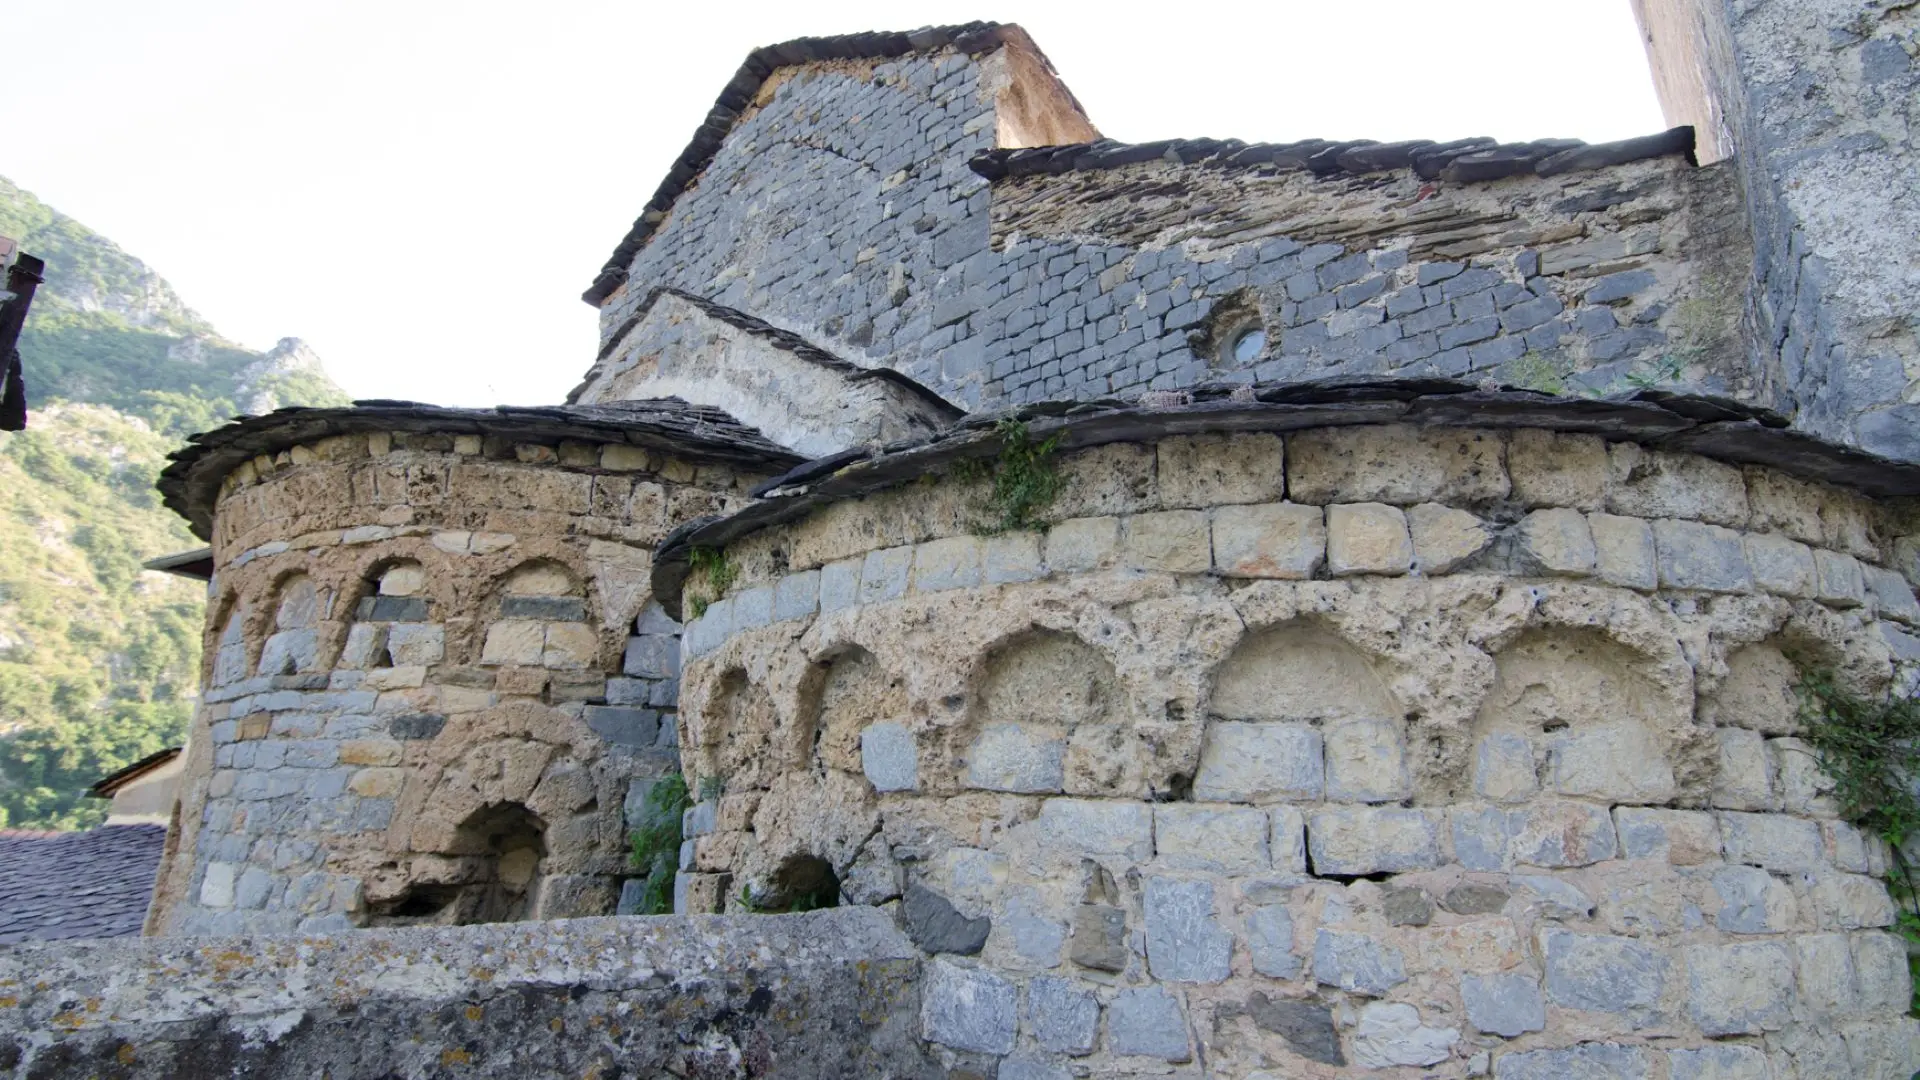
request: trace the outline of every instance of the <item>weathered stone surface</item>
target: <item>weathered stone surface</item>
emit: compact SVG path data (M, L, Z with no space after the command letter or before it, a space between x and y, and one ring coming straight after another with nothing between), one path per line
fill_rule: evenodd
M1661 519L1652 524L1659 570L1659 582L1663 588L1717 592L1745 592L1752 588L1753 582L1746 560L1741 534L1730 529L1688 521Z
M1323 929L1317 932L1313 954L1313 975L1318 982L1369 996L1380 996L1406 980L1404 960L1398 950L1365 933Z
M1641 590L1652 590L1658 585L1658 567L1653 534L1647 521L1595 512L1587 516L1594 544L1598 577L1609 584Z
M1436 909L1433 901L1424 890L1413 886L1387 886L1382 889L1380 910L1391 926L1424 926L1430 922Z
M956 536L930 541L914 547L912 579L914 590L925 592L978 586L982 579L983 541L977 536Z
M1450 888L1441 898L1441 904L1447 911L1460 915L1473 915L1497 913L1503 910L1511 895L1506 889L1485 882L1463 881Z
M1688 976L1687 1014L1707 1036L1754 1034L1783 1027L1790 1021L1794 982L1791 956L1784 946L1771 942L1755 942L1715 946L1708 945L1688 946L1683 950Z
M1356 1064L1370 1068L1434 1065L1447 1059L1460 1036L1457 1029L1424 1027L1418 1010L1409 1004L1374 1002L1361 1009L1354 1042L1354 1059Z
M1128 564L1141 569L1178 573L1200 573L1211 569L1211 539L1207 514L1198 511L1172 510L1155 513L1135 514L1124 520L1125 552Z
M1606 1043L1583 1043L1566 1049L1554 1050L1536 1050L1504 1054L1494 1062L1494 1080L1652 1080L1652 1056L1643 1047Z
M1229 977L1233 942L1231 935L1219 926L1214 911L1214 885L1206 881L1152 877L1147 880L1144 899L1149 967L1155 978L1187 982L1219 982Z
M1791 889L1761 869L1738 866L1725 866L1713 873L1712 883L1720 906L1714 917L1715 925L1726 932L1753 934L1782 932L1791 929L1797 914L1797 906Z
M1253 967L1256 972L1273 978L1290 979L1298 977L1302 964L1301 958L1294 950L1292 920L1284 904L1257 905L1248 910L1245 918L1246 932Z
M1213 560L1216 570L1224 576L1304 580L1311 579L1325 563L1327 539L1323 508L1287 502L1245 506L1224 506L1215 512L1212 527Z
M1361 574L1403 575L1410 569L1414 551L1404 512L1398 508L1380 503L1331 504L1327 509L1328 567L1333 576Z
M1673 1050L1668 1052L1669 1080L1772 1080L1773 1076L1766 1053L1758 1047L1741 1045L1716 1045L1692 1050Z
M1415 568L1418 573L1429 575L1450 573L1484 550L1491 541L1491 534L1480 518L1469 512L1433 503L1422 503L1407 510L1407 518L1414 550Z
M1747 523L1749 512L1744 477L1738 468L1691 454L1650 451L1632 442L1621 442L1608 446L1610 479L1607 508L1613 513L1650 519L1668 518L1739 527Z
M1358 875L1428 869L1439 865L1440 816L1433 811L1356 807L1315 811L1308 815L1307 831L1309 851L1315 874Z
M1013 583L1033 580L1041 575L1043 567L1039 534L1027 531L1015 531L989 537L985 541L983 553L983 580L989 584Z
M1380 502L1406 505L1431 500L1455 504L1487 501L1505 497L1509 490L1502 438L1487 432L1443 432L1393 425L1344 429L1336 428L1297 433L1288 439L1287 475L1290 498L1307 503Z
M1126 913L1120 908L1099 904L1083 904L1075 908L1070 939L1070 958L1073 963L1095 970L1114 972L1125 971L1131 954L1126 945Z
M1191 1055L1185 1011L1178 1000L1163 987L1153 986L1121 990L1108 1006L1108 1046L1116 1054L1149 1057L1175 1062L1188 1061Z
M925 1038L959 1050L1004 1055L1013 1049L1017 1033L1018 991L1013 984L986 970L961 966L945 960L933 960L925 970L921 1017Z
M1859 607L1866 603L1867 593L1861 564L1851 556L1822 549L1814 549L1816 575L1815 590L1816 598L1822 602L1842 609Z
M970 786L989 790L1026 793L1049 793L1063 790L1066 741L1061 733L1026 724L1000 724L983 727L969 750L967 781Z
M1696 865L1718 858L1721 850L1719 826L1712 815L1704 812L1668 810L1655 808L1619 807L1613 813L1624 857L1631 859L1649 858L1666 860L1676 865Z
M1463 974L1461 978L1461 993L1470 1022L1476 1030L1513 1038L1530 1031L1543 1030L1546 1024L1545 1004L1538 981L1529 974L1503 974L1485 975Z
M916 790L918 786L918 768L916 743L911 731L901 723L888 721L870 725L861 734L861 759L863 772L876 791L887 792Z
M1144 804L1073 799L1049 799L1042 807L1037 824L1046 840L1064 849L1098 855L1114 855L1145 863L1152 855L1152 808Z
M1331 726L1323 731L1326 796L1330 800L1374 803L1399 801L1411 795L1412 782L1407 760L1402 722L1397 719L1358 719Z
M1608 1012L1628 1012L1654 1007L1662 994L1669 964L1667 957L1653 946L1630 938L1595 934L1582 934L1550 927L1539 932L1540 949L1545 963L1547 997L1556 1004L1569 1008Z
M1538 788L1536 759L1532 742L1522 734L1508 732L1493 732L1482 738L1476 747L1474 767L1474 790L1483 797L1500 802L1516 802L1531 798Z
M1263 871L1270 866L1268 840L1270 819L1264 810L1236 808L1217 808L1178 804L1164 804L1154 807L1156 857L1159 864L1171 869L1240 873Z
M1554 877L1536 874L1516 874L1510 880L1525 903L1547 918L1580 919L1591 917L1595 907L1593 900L1574 884Z
M1746 558L1756 586L1767 592L1794 598L1810 598L1815 594L1816 567L1812 550L1800 542L1770 534L1749 534L1744 538Z
M1603 510L1608 471L1606 443L1597 436L1565 434L1522 428L1511 433L1507 455L1513 497L1524 505L1538 507L1569 507L1581 510Z
M1162 505L1171 508L1195 508L1276 501L1283 495L1285 479L1283 442L1276 434L1199 435L1162 439L1157 446L1158 486Z
M1270 999L1266 994L1256 991L1248 998L1247 1009L1258 1028L1282 1037L1293 1052L1312 1061L1338 1066L1347 1064L1330 1008L1317 1002L1286 999Z
M1100 1007L1094 994L1071 980L1041 975L1028 982L1026 992L1027 1014L1031 1031L1042 1049L1057 1053L1084 1055L1093 1051L1096 1041Z
M989 917L968 918L960 914L946 897L920 884L908 886L902 904L903 923L910 938L924 952L971 956L980 952L992 931Z
M1118 551L1120 522L1116 517L1072 518L1056 523L1046 532L1046 564L1055 571L1089 570L1097 568L1113 559Z
M1575 576L1585 576L1594 572L1597 557L1594 539L1585 515L1573 509L1542 509L1533 512L1520 522L1518 529L1519 554L1525 567L1535 573Z
M1712 805L1723 809L1763 811L1773 808L1772 771L1764 737L1758 732L1737 728L1717 728L1714 733L1718 749L1718 767L1713 784Z
M1305 724L1218 722L1209 724L1208 735L1193 786L1194 798L1207 801L1244 802L1318 798L1324 789L1324 771L1320 733Z
M1730 862L1743 863L1781 872L1810 871L1822 863L1824 850L1817 823L1784 815L1725 812L1718 814L1725 858Z

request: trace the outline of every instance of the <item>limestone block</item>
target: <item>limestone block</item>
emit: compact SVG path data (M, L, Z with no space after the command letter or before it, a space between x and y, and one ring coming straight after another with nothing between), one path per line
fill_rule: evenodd
M1852 873L1866 873L1875 872L1869 851L1868 838L1859 830L1845 822L1835 821L1823 821L1821 825L1827 860L1840 870Z
M933 540L914 547L913 588L921 592L931 592L957 588L971 588L979 585L982 577L983 543L978 536L964 535Z
M1792 929L1799 911L1791 889L1763 870L1742 866L1725 866L1714 872L1712 883L1720 907L1714 916L1715 925L1725 932L1746 934L1779 933Z
M1394 575L1407 573L1412 563L1413 547L1404 512L1395 507L1379 503L1334 504L1327 508L1328 566L1332 575L1379 574Z
M1858 1010L1859 988L1849 935L1837 933L1810 933L1796 936L1792 941L1795 952L1798 998L1801 1004L1821 1019L1848 1015Z
M828 564L820 569L819 598L819 609L824 614L854 606L859 603L861 576L863 560L855 558Z
M1575 576L1585 576L1594 573L1597 557L1595 543L1586 516L1572 509L1544 509L1534 511L1519 523L1517 533L1519 558L1523 569L1530 573Z
M1304 875L1307 870L1304 838L1305 822L1304 814L1297 808L1286 806L1269 807L1270 829L1269 846L1273 869L1292 875Z
M406 770L398 768L365 768L354 773L348 782L347 789L356 795L371 798L391 798L398 795L406 777Z
M1173 1062L1186 1062L1191 1056L1188 1044L1188 1025L1184 1009L1178 999L1158 985L1141 988L1128 988L1117 993L1108 1008L1108 1045L1113 1054L1148 1057Z
M1395 719L1359 719L1331 726L1324 732L1326 796L1329 800L1355 802L1397 802L1411 796L1412 786L1402 721Z
M1465 974L1461 976L1461 993L1469 1021L1476 1030L1513 1038L1530 1031L1544 1030L1545 1024L1545 1004L1538 981L1533 975L1514 973L1485 975Z
M1230 975L1233 937L1219 926L1214 909L1214 890L1211 882L1154 876L1147 879L1144 900L1149 968L1154 977L1171 981L1210 983L1222 982Z
M1864 574L1858 561L1851 556L1817 548L1814 553L1816 573L1816 599L1831 606L1844 609L1859 607L1866 603L1867 596Z
M384 649L389 627L364 623L356 623L350 628L347 639L336 663L337 668L354 669L370 667Z
M233 907L235 900L235 887L239 869L236 864L216 861L208 863L203 875L199 896L200 906L215 908Z
M1065 455L1060 462L1061 491L1048 511L1053 520L1114 515L1154 508L1157 502L1154 447L1132 443L1113 443Z
M924 1038L959 1050L1004 1055L1013 1049L1018 1025L1018 992L1013 984L985 970L961 966L943 959L936 959L927 964L922 1002L922 1026Z
M1457 505L1493 501L1507 497L1510 487L1504 462L1504 441L1498 433L1393 425L1371 425L1359 427L1315 429L1289 435L1286 461L1289 497L1303 503L1378 502L1406 505L1429 501Z
M1062 1065L1044 1058L1016 1052L1001 1060L995 1074L997 1080L1072 1080L1072 1073Z
M1254 906L1248 910L1245 921L1252 966L1255 972L1273 978L1290 980L1298 977L1303 963L1300 956L1294 952L1292 920L1286 907L1280 904Z
M1749 466L1744 469L1750 508L1750 522L1753 529L1777 533L1813 546L1823 543L1824 533L1820 514L1821 492L1817 486L1765 467Z
M1476 746L1473 784L1475 792L1482 797L1498 802L1520 802L1532 797L1538 789L1537 768L1532 743L1525 735L1509 732L1493 732L1483 737Z
M1779 808L1790 814L1820 817L1838 817L1839 804L1831 795L1834 783L1821 767L1817 753L1811 745L1797 738L1767 739L1766 748L1767 758L1776 782L1775 792Z
M411 564L402 564L391 568L381 576L378 586L378 594L386 596L416 596L423 590L425 583L424 568Z
M1899 912L1884 883L1877 878L1859 874L1821 873L1816 876L1808 893L1813 916L1822 929L1852 930L1892 926Z
M1223 507L1215 513L1212 528L1213 558L1217 571L1225 576L1301 580L1311 579L1324 563L1326 550L1325 514L1320 507L1291 503L1276 503L1259 505Z
M1718 813L1724 854L1727 862L1748 864L1779 872L1805 872L1822 866L1824 848L1817 823L1780 814L1728 812Z
M1535 429L1521 429L1511 432L1506 462L1510 477L1514 500L1528 507L1567 507L1587 511L1604 509L1608 469L1606 443L1600 436L1551 432Z
M1609 445L1609 471L1608 510L1616 514L1645 518L1669 518L1731 526L1744 526L1750 516L1744 477L1739 468L1696 455L1649 450L1631 441Z
M1670 1080L1774 1080L1766 1053L1757 1047L1738 1045L1715 1045L1695 1050L1674 1050L1668 1052Z
M773 620L773 587L763 585L741 591L732 598L732 629L736 632L768 625Z
M1056 524L1048 531L1046 538L1046 564L1053 571L1075 571L1096 569L1112 561L1118 549L1119 521L1118 517L1071 518Z
M1578 933L1554 927L1539 930L1539 944L1545 965L1547 998L1555 1004L1567 1008L1616 1013L1647 1009L1656 1006L1663 990L1669 964L1666 954L1655 946L1634 939L1608 935Z
M1790 1021L1794 979L1790 954L1784 945L1773 942L1752 942L1724 945L1690 945L1682 950L1688 974L1687 1013L1708 1037L1777 1031Z
M1720 837L1718 825L1711 813L1636 807L1619 807L1614 810L1615 825L1624 857L1630 859L1657 859L1684 866L1697 865L1720 858Z
M877 792L916 791L918 786L916 743L912 734L904 725L893 722L880 722L863 729L861 737L862 768L865 776Z
M546 642L545 624L527 620L502 620L489 627L482 650L481 663L488 665L510 664L536 666L541 664Z
M1045 572L1041 557L1041 534L1029 531L1014 531L985 538L983 553L983 580L989 584L1013 583L1035 580Z
M1358 875L1431 869L1441 862L1439 839L1442 818L1439 811L1367 807L1351 807L1313 811L1308 815L1307 838L1316 874Z
M1864 561L1877 562L1882 560L1883 554L1874 534L1875 501L1865 496L1846 490L1823 486L1820 490L1821 498L1822 546L1852 555Z
M386 630L386 642L392 662L396 665L429 665L439 663L444 657L445 630L438 624L395 624Z
M1548 769L1553 789L1561 794L1596 799L1616 803L1665 803L1674 797L1676 789L1672 768L1656 739L1639 722L1628 721L1599 727L1567 729L1550 743Z
M906 594L914 552L912 545L874 550L867 553L862 564L859 592L859 603L863 605L874 604L896 599Z
M1457 1029L1428 1027L1422 1024L1419 1012L1412 1004L1375 1002L1362 1007L1354 1041L1354 1064L1367 1068L1388 1068L1402 1066L1424 1066L1436 1064L1452 1056L1452 1049L1461 1036Z
M1406 980L1404 958L1398 949L1368 934L1321 928L1316 935L1313 956L1313 976L1317 982L1367 996L1379 997Z
M1100 1009L1096 996L1072 980L1040 975L1029 982L1026 990L1027 1016L1030 1030L1043 1050L1077 1056L1091 1053L1095 1045Z
M651 464L647 453L643 448L621 444L605 444L600 449L599 463L602 468L621 471L647 470Z
M1658 584L1656 555L1652 531L1647 522L1637 518L1623 517L1595 512L1587 516L1595 548L1597 572L1600 578L1609 584L1642 590L1653 590Z
M1881 618L1889 618L1910 626L1920 624L1920 601L1916 600L1913 588L1900 573L1861 563L1863 582Z
M1198 508L1275 501L1283 497L1285 476L1283 443L1280 436L1264 433L1198 435L1163 439L1158 445L1158 486L1161 506L1168 508Z
M1411 508L1407 513L1417 572L1428 576L1450 573L1484 550L1493 538L1484 524L1475 514L1435 503L1422 503Z
M1065 735L1059 731L1030 724L1009 723L983 726L969 749L967 781L969 787L1019 793L1049 793L1061 791L1064 786Z
M1127 947L1126 913L1122 909L1102 904L1083 904L1075 908L1070 941L1070 958L1073 963L1095 970L1114 972L1125 972L1131 954Z
M1746 557L1755 584L1766 592L1791 598L1811 598L1815 592L1816 569L1812 549L1796 541L1774 534L1748 534L1744 540Z
M594 666L598 651L598 639L591 627L580 623L549 623L545 625L544 647L540 660L541 665L550 669L580 669Z
M1192 510L1172 510L1154 513L1136 514L1125 519L1126 558L1129 565L1142 569L1178 573L1199 573L1211 570L1211 543L1207 514Z
M1746 561L1741 534L1730 529L1688 521L1662 519L1652 522L1660 582L1662 588L1734 593L1750 591L1754 585Z
M1559 919L1583 919L1591 917L1595 909L1594 901L1577 886L1555 877L1537 874L1514 874L1510 880L1526 907L1546 918Z
M819 608L821 571L817 570L809 570L786 575L776 582L774 589L774 621L784 621L812 616Z
M1912 984L1906 947L1898 936L1877 932L1850 934L1853 964L1859 990L1858 1005L1863 1012L1898 1015L1910 1008Z
M1714 733L1718 749L1718 766L1712 787L1712 806L1721 809L1763 811L1775 808L1771 767L1764 737L1759 732L1736 728L1717 728Z
M1296 723L1255 723L1210 721L1192 789L1196 800L1215 802L1264 802L1283 799L1319 799L1324 788L1321 735L1309 725Z
M1057 798L1047 800L1042 806L1036 825L1044 842L1063 850L1122 857L1143 863L1152 856L1152 808L1147 804L1113 801Z
M988 939L991 929L991 920L985 916L970 918L961 914L947 898L917 882L907 889L901 905L901 920L909 936L922 951L930 954L941 953L969 956L979 954Z
M1260 872L1269 869L1269 817L1263 810L1234 807L1217 807L1167 802L1154 807L1156 857L1159 864L1170 869L1238 873Z
M1652 1080L1652 1055L1644 1047L1588 1041L1566 1049L1538 1050L1502 1054L1497 1063L1496 1080Z
M258 668L259 673L266 675L284 675L315 670L318 665L318 641L316 629L306 628L278 632L268 637L263 645Z
M1586 803L1546 800L1528 804L1519 813L1519 826L1515 831L1509 846L1514 860L1522 864L1545 867L1567 867L1587 865L1617 857L1617 841L1607 808Z

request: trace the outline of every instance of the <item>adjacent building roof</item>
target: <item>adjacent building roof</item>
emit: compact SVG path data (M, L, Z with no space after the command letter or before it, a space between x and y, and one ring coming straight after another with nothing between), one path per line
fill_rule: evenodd
M1273 432L1348 425L1400 423L1483 428L1527 428L1598 435L1611 441L1634 441L1656 448L1692 453L1738 465L1764 465L1800 478L1832 483L1879 497L1920 495L1920 467L1841 446L1789 428L1787 418L1727 398L1647 390L1596 398L1558 396L1512 387L1492 389L1448 379L1368 379L1362 378L1233 386L1218 384L1146 395L1140 400L1105 399L1035 403L1000 412L976 414L931 439L907 441L877 448L855 448L804 464L756 489L759 500L731 515L690 521L667 536L655 553L651 583L655 597L670 613L678 612L692 546L723 547L759 530L803 518L822 506L895 487L968 460L984 459L999 453L1003 421L1025 424L1032 439L1059 437L1062 451L1204 433Z
M79 832L42 832L0 829L0 944L50 940L131 936L141 933L166 834L164 825L115 825Z
M87 791L90 796L100 798L110 798L123 787L154 770L164 766L179 756L183 751L183 747L169 747L147 756L95 782Z
M624 283L633 258L666 217L674 202L707 167L734 126L755 98L765 80L779 67L828 60L882 59L950 47L969 53L989 52L1004 43L1007 35L1025 35L1017 26L986 21L901 32L870 32L838 36L802 38L753 50L725 88L648 203L582 298L596 307Z
M242 418L212 431L191 436L188 445L173 453L157 484L166 506L186 518L197 537L210 539L213 510L224 477L248 459L336 435L382 431L470 434L531 441L564 439L633 444L691 460L771 471L789 468L803 459L718 409L668 398L599 404L540 407L501 406L490 409L450 408L403 401L365 400L340 408L284 408L263 416Z

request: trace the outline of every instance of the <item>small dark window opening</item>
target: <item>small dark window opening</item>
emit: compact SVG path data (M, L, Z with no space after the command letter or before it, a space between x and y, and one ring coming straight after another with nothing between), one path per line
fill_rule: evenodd
M456 831L454 844L444 855L454 856L446 880L414 883L394 899L373 907L370 922L374 926L422 925L467 925L531 920L535 917L545 850L543 820L520 804L495 804L475 812Z
M840 903L840 883L831 865L825 860L810 854L796 854L786 859L774 873L764 894L754 900L754 907L765 912L795 913L837 907Z

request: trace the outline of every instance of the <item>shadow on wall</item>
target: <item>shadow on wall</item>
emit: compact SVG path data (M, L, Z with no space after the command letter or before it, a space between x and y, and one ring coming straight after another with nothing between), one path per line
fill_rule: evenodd
M426 875L417 859L414 872L426 878L409 885L400 895L372 907L368 926L463 925L524 921L536 917L542 864L547 852L544 821L521 804L493 804L472 813L458 826L453 843Z

